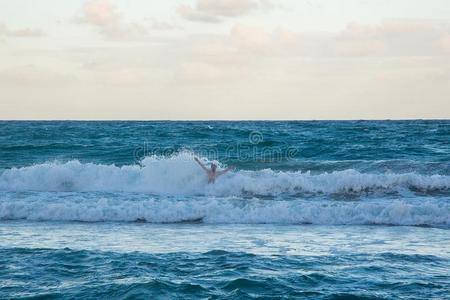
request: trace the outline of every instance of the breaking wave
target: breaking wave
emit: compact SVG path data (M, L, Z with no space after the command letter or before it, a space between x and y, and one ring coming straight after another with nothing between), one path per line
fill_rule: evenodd
M190 222L218 223L321 224L376 224L446 226L450 225L450 176L443 175L363 173L352 169L331 172L313 173L306 171L242 170L227 173L214 184L208 184L203 170L194 162L192 153L184 152L170 157L147 157L138 165L119 166L80 162L76 160L63 163L54 162L4 170L0 174L0 220L84 221L88 222L111 221L165 223ZM359 195L358 201L347 201L353 199L350 195ZM336 193L345 197L335 198Z
M54 162L4 170L0 175L0 191L37 191L114 192L134 192L168 196L190 196L197 195L226 197L230 196L253 195L260 196L264 195L273 196L284 194L298 195L302 193L319 194L359 193L378 192L386 193L401 192L445 192L450 191L450 176L442 175L426 175L414 173L387 174L362 173L352 169L331 172L313 173L306 171L286 172L267 169L254 171L242 170L231 172L225 175L213 185L206 184L206 175L192 159L192 154L186 152L170 157L160 157L154 156L145 158L140 165L132 165L120 166L89 163L82 163L76 160L63 163Z
M95 193L57 193L39 192L28 196L24 199L9 193L0 200L0 220L71 221L99 222L104 221L167 223L190 222L246 224L311 224L356 225L375 224L446 226L450 225L450 203L427 198L414 201L395 200L391 201L384 199L360 202L347 201L305 200L277 200L245 199L233 197L227 198L208 197L179 199L167 198L153 198L140 195L128 195L100 196Z

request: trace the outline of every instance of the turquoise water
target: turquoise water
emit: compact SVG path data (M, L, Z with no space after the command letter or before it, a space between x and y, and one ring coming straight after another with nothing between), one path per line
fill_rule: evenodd
M222 122L0 122L0 298L147 298L220 299L230 298L391 299L446 299L450 291L450 121L416 121ZM204 171L192 160L195 155L206 164L213 161L221 168L234 164L236 169L219 178L214 185L208 185Z

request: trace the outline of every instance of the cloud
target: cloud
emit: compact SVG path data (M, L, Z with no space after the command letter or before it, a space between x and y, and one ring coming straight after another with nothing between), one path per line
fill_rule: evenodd
M13 30L9 29L6 25L0 23L0 36L17 37L39 37L44 36L44 34L41 30L37 29L28 28L24 28Z
M128 23L124 21L122 16L114 5L108 0L90 0L84 4L82 11L83 15L82 16L81 21L89 24L97 28L100 34L104 36L107 39L118 40L135 39L144 37L149 35L149 29L146 25L139 23Z
M442 49L446 51L450 52L450 34L446 34L448 35L445 35L440 39L438 43L441 48Z
M279 28L272 31L265 30L264 27L239 24L235 24L231 29L230 34L231 40L236 47L242 50L248 50L258 52L263 52L284 49L295 44L297 40L297 35L293 32L285 29Z
M271 29L263 26L234 23L227 34L205 35L190 36L189 41L179 53L178 69L179 78L187 81L206 82L238 81L248 76L286 79L285 73L292 72L302 62L306 62L321 64L326 61L344 61L348 63L348 59L358 59L357 64L374 59L390 58L385 61L417 59L445 59L444 55L450 52L450 34L445 23L425 20L390 20L370 25L365 24L351 23L341 31L329 32L297 32L281 27Z
M270 29L262 26L237 23L232 25L228 34L222 34L192 37L186 47L191 47L182 54L181 61L191 61L202 62L215 67L225 73L223 77L232 78L229 74L233 72L240 72L245 69L256 70L255 66L260 66L271 63L275 65L290 62L294 65L296 60L349 59L416 58L438 58L450 54L450 24L441 21L400 19L383 21L377 24L368 24L350 23L343 30L334 32L297 32L281 27ZM209 78L220 78L217 76L209 76Z
M450 23L432 20L422 20L400 19L396 20L388 20L372 25L353 23L349 23L343 30L336 32L297 32L279 27L269 31L263 27L240 24L238 23L232 26L228 37L223 38L224 43L229 43L224 48L232 47L242 52L251 52L255 54L261 54L282 57L355 57L420 57L439 56L450 50Z
M223 21L224 18L230 18L242 16L261 8L273 8L269 1L265 0L198 0L194 7L187 5L180 5L177 10L178 14L184 18L190 21L215 23Z
M271 40L271 34L263 29L262 27L252 26L248 26L240 24L235 24L232 28L230 33L232 40L238 47L243 48L256 50L260 50L266 48L270 44Z
M420 19L392 19L390 20L385 20L377 24L373 25L361 24L354 22L349 23L342 34L348 37L385 37L389 36L394 37L407 34L412 34L416 35L426 33L434 32L445 27L444 24L432 20Z
M82 8L82 14L81 18L77 18L77 22L86 23L96 28L103 37L110 40L123 40L144 39L150 36L151 31L167 31L181 28L168 22L161 21L148 18L143 20L142 22L126 22L123 16L113 4L110 0L91 0L86 2Z
M345 29L336 37L336 41L335 50L338 55L352 56L371 56L375 55L388 56L431 56L440 54L445 43L445 37L450 31L449 23L432 20L422 19L398 19L396 20L386 20L377 24L370 25L355 23L349 23ZM440 42L441 48L437 46Z
M267 76L260 73L261 69L267 64L276 65L281 61L288 61L288 58L296 54L297 40L297 36L294 32L281 28L277 28L273 30L268 30L261 26L240 24L234 24L227 35L193 37L190 40L190 50L184 51L185 54L179 65L176 78L182 82L209 83L238 82L243 78L254 75L259 76Z
M221 21L221 19L215 16L212 16L206 13L198 11L198 10L192 8L192 7L185 5L180 5L177 9L177 13L184 18L190 21L202 22L217 23Z
M210 63L222 65L244 65L251 61L255 61L262 58L279 57L287 58L298 54L299 41L298 34L289 30L282 28L276 28L272 30L268 30L261 26L241 24L233 24L228 34L224 35L210 36L199 39L192 39L191 44L192 49L191 53L196 57L196 60L201 60Z
M211 15L217 16L230 17L234 17L246 14L258 7L258 2L251 0L198 0L196 8L199 11L207 13Z
M106 27L115 25L119 22L121 18L116 9L109 0L93 0L86 2L83 8L83 11L87 22L101 27Z

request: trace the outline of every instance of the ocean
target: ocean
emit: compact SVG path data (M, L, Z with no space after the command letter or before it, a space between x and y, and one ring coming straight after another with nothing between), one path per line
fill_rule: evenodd
M423 120L395 121L378 121L0 121L0 299L354 299L450 299L450 120ZM207 167L212 161L222 169L233 166L231 171L217 178L215 184L208 184L206 174L193 158L198 157Z

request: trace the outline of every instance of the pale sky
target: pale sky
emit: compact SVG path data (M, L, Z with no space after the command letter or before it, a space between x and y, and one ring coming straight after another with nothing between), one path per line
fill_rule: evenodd
M450 1L445 0L171 0L0 0L0 119L381 119L450 118Z

